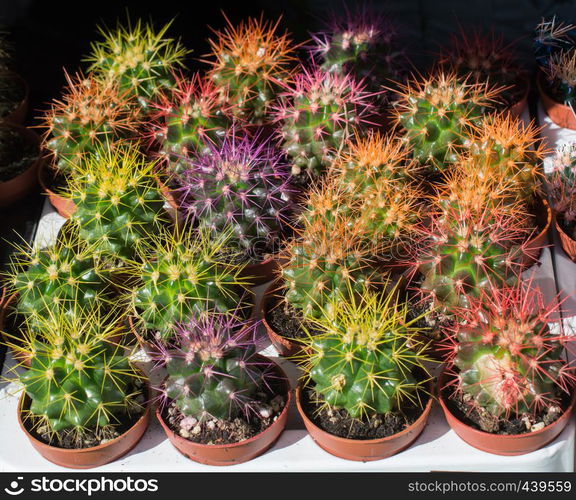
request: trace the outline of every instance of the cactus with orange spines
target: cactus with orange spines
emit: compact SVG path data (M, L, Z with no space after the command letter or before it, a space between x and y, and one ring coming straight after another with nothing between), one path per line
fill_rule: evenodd
M216 31L216 39L209 40L211 47L210 60L205 61L212 66L208 74L216 86L220 94L221 101L231 108L243 120L253 123L264 123L269 121L272 106L280 91L291 80L292 64L296 61L295 52L296 47L292 42L288 32L279 33L280 18L274 22L259 18L249 18L235 26L225 17L227 25L223 31Z
M148 133L152 147L158 144L159 154L171 172L179 173L186 168L186 164L190 157L196 155L201 155L210 151L211 147L218 143L225 137L227 128L230 127L232 110L221 102L220 95L213 82L196 72L191 78L180 74L174 75L174 86L160 94L154 107Z
M85 76L80 73L74 76L65 73L67 84L61 100L55 100L44 118L47 129L45 140L46 147L53 152L56 158L56 166L60 173L73 174L75 167L89 154L94 154L129 138L133 135L138 124L137 118L132 110L132 99L126 92L122 92L114 82L99 82L91 75Z
M445 70L452 71L464 80L468 79L472 82L491 85L502 88L500 96L500 102L495 105L497 109L513 106L524 98L528 89L528 75L519 62L512 44L506 44L502 36L493 32L484 32L480 30L467 30L461 29L459 34L452 36L450 45L443 48L440 54L439 66Z
M348 75L340 75L336 73L328 73L316 68L309 70L303 67L301 72L295 75L293 86L281 94L276 113L276 121L281 124L280 136L284 150L291 160L293 176L301 180L319 178L345 148L349 140L366 129L370 118L375 112L374 95L367 92L364 85Z
M399 84L399 99L395 104L395 116L397 123L403 128L403 135L413 152L413 158L432 172L442 171L456 162L469 143L468 137L474 127L480 124L485 113L492 105L500 90L489 85L460 80L454 73L440 72L427 78L414 79L405 84Z
M480 419L484 430L490 432L497 431L497 419L528 416L544 411L556 413L556 417L560 415L563 395L569 394L574 381L574 362L566 361L566 349L573 339L549 325L560 318L558 300L546 302L541 291L534 284L532 280L505 287L489 287L473 300L466 309L458 309L455 314L456 320L452 328L452 336L448 338L448 367L456 377L452 387L454 391L452 396L469 396L463 400L476 410L493 418Z

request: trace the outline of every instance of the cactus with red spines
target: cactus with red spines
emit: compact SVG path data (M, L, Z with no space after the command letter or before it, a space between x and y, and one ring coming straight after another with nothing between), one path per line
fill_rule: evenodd
M556 299L546 304L542 293L531 280L506 287L490 287L482 291L478 297L472 300L467 308L457 310L451 336L448 340L448 367L457 375L452 387L474 408L497 418L532 414L551 409L559 416L560 407L563 394L568 394L574 379L574 366L566 360L566 348L571 340L559 328L551 327L550 323L560 321L559 306ZM493 426L493 422L485 425Z
M44 118L47 129L45 140L46 147L53 152L56 158L56 167L63 174L73 174L76 167L88 155L112 148L117 144L133 136L138 125L138 120L133 110L133 100L128 93L119 89L115 82L102 82L95 80L93 76L79 74L72 76L66 73L67 86L61 100L55 100Z
M276 121L281 124L280 136L284 150L289 157L292 165L292 175L309 180L320 176L346 147L349 140L365 129L375 110L373 99L374 95L366 91L364 84L355 80L352 76L326 72L316 68L310 70L302 68L301 72L295 76L293 86L280 95L280 100L276 113Z
M195 72L191 78L178 73L174 77L174 86L161 94L153 106L154 110L148 133L152 146L158 146L159 154L164 160L170 172L180 173L186 167L188 158L210 152L212 147L224 138L226 131L231 124L231 110L221 103L218 91L212 81Z
M196 158L187 160L181 174L174 178L181 201L181 208L185 215L193 217L199 225L216 235L230 228L233 236L229 244L237 246L250 258L256 258L252 253L260 247L274 250L280 242L283 230L287 228L288 222L292 209L289 167L284 163L279 153L269 141L262 141L247 135L240 136L234 131L218 145L212 145L207 153Z
M268 21L263 18L250 18L235 26L225 17L227 26L223 31L216 31L216 39L209 40L211 47L211 60L205 61L212 65L209 75L219 91L222 102L233 109L236 115L245 121L258 124L268 122L274 102L282 88L290 81L296 46L292 42L287 31L281 34L278 31L280 19L275 22Z
M528 89L528 73L523 69L513 48L513 44L506 44L502 36L494 32L484 32L478 29L470 30L461 28L459 33L452 36L450 45L443 48L441 52L439 64L443 69L454 72L462 79L482 84L487 84L502 88L500 96L500 102L496 104L496 108L501 109L512 106L524 98Z

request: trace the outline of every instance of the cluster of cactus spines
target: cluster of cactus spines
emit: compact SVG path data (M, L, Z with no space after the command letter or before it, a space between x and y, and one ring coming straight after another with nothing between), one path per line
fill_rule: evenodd
M184 419L189 416L199 421L211 418L225 420L241 416L248 419L258 414L258 393L269 390L271 379L278 376L274 374L271 363L257 356L257 323L240 321L233 316L226 317L209 314L192 318L187 322L177 325L174 333L173 344L168 348L159 344L160 353L159 358L161 366L165 366L168 375L163 388L162 398L164 403L174 402Z
M535 33L534 47L536 60L540 67L544 69L547 67L551 57L561 52L573 50L576 46L576 25L568 24L561 22L557 22L555 16L549 20L543 19L541 23L536 26Z
M292 207L289 168L269 142L251 138L245 134L240 136L233 132L218 145L211 147L209 152L194 159L190 159L182 173L174 178L180 197L181 208L186 215L195 219L200 227L208 229L216 236L230 227L234 238L229 243L238 247L246 254L257 247L274 248L279 242L283 231L287 226Z
M528 76L519 63L511 44L506 44L502 36L493 32L483 32L479 30L468 31L461 28L460 33L452 36L451 44L442 50L439 63L442 68L453 72L463 79L469 79L473 82L485 83L502 88L499 105L510 106L515 104L523 98L528 86Z
M485 206L479 210L472 209L454 204L441 204L442 208L432 215L430 222L422 230L426 238L417 250L418 256L415 260L415 267L422 273L424 278L419 290L423 298L441 317L450 317L455 307L466 307L471 297L478 297L482 289L503 286L517 279L522 269L527 237L526 229L520 226L517 219L510 217L508 212Z
M90 63L89 71L93 73L97 79L107 82L117 82L120 91L127 92L135 98L144 112L148 112L150 102L154 100L160 91L173 85L173 71L181 66L188 51L183 47L179 41L165 36L171 23L167 24L158 31L151 25L138 20L135 25L124 26L119 23L115 30L109 31L101 27L99 31L104 40L92 43L91 47L92 51L86 61Z
M572 144L564 146L557 151L553 160L553 170L546 175L546 184L549 198L553 209L559 222L566 233L574 239L576 239L576 145Z
M312 208L315 212L304 215L301 219L303 227L298 238L291 242L286 249L287 261L282 270L282 276L286 285L285 300L305 317L317 317L322 313L322 309L331 305L330 299L337 294L346 292L350 283L352 290L382 282L382 275L374 270L374 266L380 242L372 241L367 237L364 226L358 223L356 214L350 214L346 207L339 207L340 198L332 199L330 195L324 198L318 196L319 200L325 199L329 203L325 206L319 205ZM327 215L327 220L322 216L323 212Z
M235 26L226 17L227 27L222 31L216 32L216 40L210 40L212 60L208 61L212 66L209 75L219 90L221 99L242 119L254 123L263 123L269 121L272 106L280 91L290 81L292 71L291 66L296 59L294 52L295 48L287 32L278 33L279 19L275 22L268 21L261 17L248 19Z
M79 74L72 76L66 73L67 86L61 101L56 99L45 116L47 130L45 143L47 148L53 152L57 160L56 165L60 173L71 174L86 155L96 153L105 148L112 148L117 143L135 133L137 121L130 104L131 98L125 93L120 92L115 82L99 82L90 75L86 76Z
M216 314L228 315L238 310L239 304L243 306L241 310L248 315L251 307L249 292L250 278L242 276L244 266L227 260L230 256L224 254L228 249L227 244L231 234L229 229L215 237L205 230L197 231L189 227L184 229L164 230L156 235L150 235L146 245L139 250L140 263L135 262L129 267L140 282L132 291L132 305L142 327L155 338L161 341L167 341L174 333L175 326L210 311Z
M472 144L470 150L472 155L485 157L482 167L491 169L496 174L504 178L513 179L516 184L515 189L518 199L529 204L539 189L541 175L539 165L544 155L544 147L538 136L540 129L532 122L526 125L521 118L515 118L508 113L487 115L480 126L472 134ZM490 175L489 171L478 174Z
M307 174L310 178L316 178L329 167L346 146L349 140L364 129L369 123L368 119L374 112L373 94L368 93L363 85L350 76L324 72L318 68L310 70L303 68L301 72L295 76L293 86L282 94L276 113L276 119L281 125L280 135L284 149L291 161L293 175Z
M484 83L463 81L453 73L440 72L427 78L421 78L399 85L399 99L395 104L395 113L397 121L404 131L404 138L412 150L414 159L431 171L441 171L457 161L468 141L468 137L474 125L478 125L487 109L491 106L499 90Z
M342 19L335 15L326 32L314 34L312 52L317 62L324 71L337 73L341 75L351 74L358 80L363 80L371 91L377 92L390 80L398 81L402 79L405 64L403 51L399 47L396 39L397 34L392 23L379 12L374 11L363 6L352 12L347 12Z
M42 335L28 338L20 349L32 363L19 377L30 402L30 406L24 417L30 420L34 429L47 428L54 442L58 444L58 432L65 430L73 431L77 443L82 443L82 439L87 430L106 431L125 424L127 416L142 410L142 404L148 396L138 389L140 376L126 354L125 348L113 340L122 332L115 313L102 314L99 310L85 311L78 305L71 315L50 308L40 319L42 323Z
M225 135L231 123L230 115L231 111L221 103L217 90L212 81L196 73L191 78L180 74L175 75L173 87L159 95L155 104L149 132L152 145L159 145L159 155L165 160L170 172L179 173L186 168L186 162L188 158L210 152L212 146L219 143Z
M395 291L385 294L363 288L355 293L351 291L343 295L336 295L328 299L332 306L324 310L318 318L311 320L310 324L314 329L303 342L309 352L304 367L305 375L312 383L320 404L345 409L351 417L357 418L399 411L408 404L422 405L422 399L426 392L422 375L428 372L423 365L427 358L425 351L426 346L416 335L422 331L414 325L417 319L408 319L408 304L398 304Z
M16 312L29 320L29 327L38 327L38 318L48 314L48 311L61 311L66 314L80 306L86 311L99 308L109 303L111 296L107 273L99 267L95 261L92 248L79 242L74 235L61 234L58 242L50 247L39 249L26 246L19 247L12 258L11 269L5 274L12 292L17 294Z
M155 164L146 160L139 151L137 144L117 146L113 151L102 150L96 154L88 156L82 164L77 166L77 176L69 182L69 192L68 197L74 201L76 210L70 219L78 224L80 238L92 246L97 254L111 256L115 258L124 259L133 257L147 235L156 232L160 226L167 221L163 200L154 170Z
M454 390L473 396L473 404L496 417L536 413L553 405L559 406L563 393L569 393L571 384L574 380L574 368L565 358L568 337L560 332L555 334L548 323L559 321L558 302L546 304L540 290L534 287L533 280L503 288L493 287L483 290L479 298L472 301L468 308L457 311L449 363L457 373Z

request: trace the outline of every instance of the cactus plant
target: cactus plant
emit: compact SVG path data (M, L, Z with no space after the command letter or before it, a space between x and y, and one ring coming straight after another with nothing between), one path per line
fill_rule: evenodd
M533 286L532 280L509 287L499 288L492 287L482 291L479 297L473 301L468 308L457 312L449 358L449 364L457 374L454 386L455 392L471 396L470 404L495 417L509 418L513 416L536 413L553 405L559 405L563 394L568 392L575 367L564 359L566 345L570 339L561 332L555 333L549 323L559 320L558 303L545 303L542 292Z
M211 147L209 152L196 159L192 159L187 162L185 169L175 180L180 197L182 210L188 216L192 216L201 228L205 228L212 232L215 236L228 228L233 228L233 240L228 243L240 248L250 260L258 260L257 251L262 250L275 251L280 243L283 229L287 226L292 204L290 200L291 190L288 184L290 172L287 166L269 142L252 139L248 136L237 137L233 131L230 136L222 141L219 145Z
M250 284L250 279L242 276L244 266L227 260L231 251L225 247L231 235L229 229L215 238L206 230L196 231L190 228L176 229L172 231L165 229L157 235L150 235L147 244L138 248L138 255L141 262L133 262L129 269L141 281L132 292L132 305L141 325L148 333L161 342L169 340L174 331L176 324L185 322L209 310L222 315L230 315L242 303L241 312L248 314L252 305L248 297L247 289Z
M502 110L518 103L525 97L528 90L528 74L521 66L513 48L513 44L506 44L502 36L492 31L487 33L477 29L470 30L462 28L457 35L452 35L450 45L443 48L440 54L439 65L446 71L452 71L462 79L481 84L485 83L502 89L499 98L499 102L495 104L496 109Z
M161 89L168 88L173 85L173 71L182 65L187 52L179 41L165 36L171 23L167 23L158 31L150 24L146 24L139 20L133 25L123 26L119 21L115 30L109 32L106 28L100 27L99 32L103 39L91 44L91 53L85 60L90 63L89 71L94 73L95 77L105 82L116 82L121 92L129 92L138 102L142 112L148 113L150 101L154 100Z
M74 77L65 72L67 84L62 100L55 100L51 108L45 115L45 123L47 130L45 137L45 146L53 152L57 160L55 165L61 173L70 175L87 154L93 154L108 148L113 148L116 143L133 135L138 124L136 117L131 110L130 97L120 92L115 82L100 82L89 76L78 74Z
M48 440L50 445L61 446L64 437L72 435L74 447L86 447L86 437L89 432L99 439L109 439L119 435L118 429L143 411L142 405L147 396L142 389L142 377L126 355L124 347L114 343L112 339L120 332L116 313L103 314L97 310L83 311L79 303L70 315L48 308L46 315L40 316L42 336L34 336L24 340L24 344L20 349L31 361L31 365L18 376L30 401L30 405L23 417L32 430Z
M231 124L231 109L227 108L220 102L217 90L212 81L196 73L190 78L178 73L174 78L174 86L160 94L154 107L148 133L152 145L158 145L159 155L165 161L170 173L181 173L186 167L188 158L207 153L211 150L211 146L219 143L225 135Z
M216 32L216 38L209 41L212 49L209 76L215 84L220 94L221 101L230 108L244 121L252 123L265 123L269 121L272 106L280 91L291 79L291 65L296 59L294 53L295 48L287 32L277 34L280 19L275 22L254 18L250 18L234 26L225 16L227 27L222 31Z
M334 15L326 31L312 35L314 45L311 51L323 71L333 72L343 75L351 74L358 81L363 80L370 91L375 92L383 97L387 97L386 93L381 92L383 85L390 85L390 80L401 81L404 75L406 64L404 54L398 43L396 31L392 23L382 13L369 9L365 6L361 6L352 11L348 11L342 16Z
M462 81L453 73L440 72L427 78L414 79L406 84L399 84L399 99L395 104L396 121L404 129L404 137L412 150L414 159L427 168L431 172L442 171L458 160L458 154L462 152L467 143L467 138L474 125L478 125L484 113L491 105L499 90L491 87L486 83Z
M576 239L576 144L562 146L554 155L552 171L547 174L546 179L546 183L549 197L552 207L556 214L557 219L562 228L572 239Z
M165 365L168 375L163 388L162 398L166 404L172 400L183 418L193 418L200 422L210 419L231 420L237 417L252 418L258 414L259 393L269 391L271 379L278 376L274 374L272 363L268 362L257 356L256 323L249 324L232 316L226 317L207 313L177 326L175 331L174 340L176 346L169 349L159 346L162 350L160 357L161 365Z
M394 293L385 294L373 292L365 288L356 293L336 294L328 299L332 306L324 310L318 318L311 321L314 329L303 341L306 347L305 379L312 383L320 404L346 410L352 418L361 418L375 414L384 414L399 411L408 403L420 403L426 391L425 387L427 370L423 367L427 357L424 351L426 346L417 336L419 329L414 324L417 319L407 319L408 305L398 303Z
M39 249L26 246L18 247L12 258L10 269L6 274L6 278L10 285L10 291L17 294L16 312L29 318L29 327L38 328L38 317L46 316L49 310L58 311L68 314L76 310L77 306L86 311L97 309L110 303L111 293L108 281L108 273L100 268L95 261L92 248L78 240L77 235L62 233L59 241L50 247Z
M276 119L281 125L280 136L283 142L283 148L292 161L292 175L297 176L308 174L303 179L317 178L335 159L351 138L368 124L368 119L374 112L374 103L371 95L365 89L363 85L355 80L351 76L325 72L319 69L309 70L304 68L295 76L293 87L282 93L280 102L276 111Z
M113 150L100 150L97 154L89 155L82 164L77 165L77 175L69 181L68 196L78 207L70 219L78 224L80 238L92 245L96 253L118 259L133 258L146 235L156 232L161 225L166 222L163 198L160 193L154 171L155 163L146 161L139 151L137 143L118 147Z

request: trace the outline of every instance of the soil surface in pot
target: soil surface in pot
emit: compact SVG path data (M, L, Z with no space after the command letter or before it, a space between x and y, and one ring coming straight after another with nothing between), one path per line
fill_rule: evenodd
M19 132L8 127L0 127L0 182L6 182L25 172L39 156L39 151L37 145L31 143L24 138Z
M267 311L265 311L267 322L277 334L288 339L297 340L307 338L307 335L303 327L303 320L300 312L280 298L275 296L270 296L268 300ZM308 323L307 328L310 333L314 333L315 329Z
M271 383L272 393L266 393L262 392L256 395L256 400L255 404L256 414L252 414L249 420L243 414L233 419L207 419L200 421L193 417L186 417L177 408L175 402L171 402L164 410L162 416L172 431L184 438L193 442L210 445L221 445L238 443L255 436L270 427L279 417L286 403L286 395L274 395L276 387L279 391L283 390L281 384Z
M422 407L416 404L408 404L403 407L403 412L392 412L388 414L381 414L361 419L351 417L345 409L338 409L327 406L320 401L322 397L313 388L303 388L302 393L302 407L309 419L317 426L327 432L336 436L349 439L364 440L384 438L399 433L414 423L422 414L430 396L423 391L421 395Z
M145 382L137 381L134 385L134 392L139 392L138 396L134 399L136 403L132 408L128 408L126 412L121 418L122 422L120 424L103 428L87 428L80 434L73 429L67 429L55 432L50 432L49 428L44 425L34 426L34 419L24 419L23 422L29 433L37 439L50 446L68 449L82 449L94 447L104 444L120 436L126 432L137 423L145 411L147 398Z
M18 77L8 72L0 74L0 118L6 117L15 110L20 103L25 99L25 89Z
M570 397L564 393L558 397L560 403L551 406L546 409L542 409L534 414L530 413L498 417L494 416L481 407L476 407L472 396L468 394L455 394L451 399L448 391L444 390L443 394L446 404L456 418L471 427L489 433L503 435L514 435L523 434L539 430L555 421L563 414L570 403Z
M562 230L566 233L566 235L570 237L571 239L576 240L576 225L573 221L572 223L567 223L564 219L559 213L557 216L557 221Z

